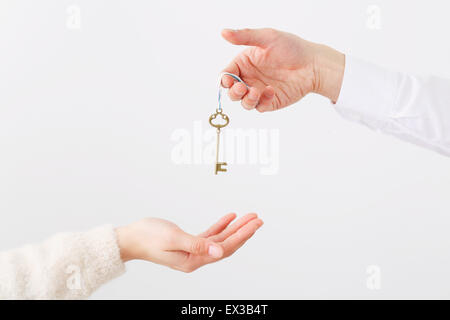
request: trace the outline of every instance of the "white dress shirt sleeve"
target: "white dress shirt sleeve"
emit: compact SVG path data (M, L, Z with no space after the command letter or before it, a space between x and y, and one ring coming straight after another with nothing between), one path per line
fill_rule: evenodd
M373 64L365 62L350 56L346 56L346 63L343 82L340 95L335 106L339 114L346 118L366 125L375 130L396 136L402 139L436 151L450 157L450 80L440 78L432 76L422 77L387 70Z

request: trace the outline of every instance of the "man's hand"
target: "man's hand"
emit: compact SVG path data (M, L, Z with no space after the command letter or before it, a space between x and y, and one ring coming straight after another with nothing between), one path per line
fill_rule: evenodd
M206 264L218 261L231 255L238 249L262 226L263 222L256 214L248 214L242 217L229 227L229 224L236 218L236 214L227 214L205 232L197 236L188 234L169 221L155 218L147 218L127 226L117 228L116 231L122 259L124 262L135 259L145 260L164 265L185 272L191 272Z
M229 93L230 98L234 101L242 100L243 107L250 110L255 108L261 112L277 110L290 105L298 101L310 92L321 94L336 102L341 88L345 62L345 55L329 47L310 42L291 34L271 29L252 29L234 30L224 29L221 34L225 39L233 44L250 46L238 55L224 71L235 74L242 78L250 86L250 90L243 84L235 81L230 77L225 75L222 79L222 85L226 88L230 88Z

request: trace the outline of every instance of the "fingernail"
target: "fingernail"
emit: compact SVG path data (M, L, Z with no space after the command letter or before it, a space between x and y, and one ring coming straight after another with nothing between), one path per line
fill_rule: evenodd
M217 247L213 245L210 245L208 249L208 255L214 258L219 258L223 255L222 254L221 250Z
M224 29L226 31L231 32L235 32L238 30L234 29L231 29L228 28Z

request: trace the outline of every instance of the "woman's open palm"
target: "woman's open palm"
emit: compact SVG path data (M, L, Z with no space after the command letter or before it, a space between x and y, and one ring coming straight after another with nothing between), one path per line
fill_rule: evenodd
M236 218L236 214L232 213L223 217L206 231L197 236L187 233L170 221L156 218L147 218L118 229L119 241L122 259L126 261L134 259L146 260L163 265L185 272L191 272L206 264L218 261L231 255L243 245L263 224L262 220L258 218L256 214L247 214L230 225L232 221Z

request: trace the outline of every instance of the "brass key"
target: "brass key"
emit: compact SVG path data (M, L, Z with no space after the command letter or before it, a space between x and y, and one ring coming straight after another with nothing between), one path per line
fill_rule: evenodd
M217 129L217 137L216 152L216 156L215 173L217 176L218 172L225 172L228 170L224 167L228 165L227 164L226 162L219 162L219 155L220 139L220 135L221 129L229 124L229 117L225 114L223 113L221 109L217 109L215 114L214 114L209 117L209 124ZM216 119L220 116L221 120L226 121L223 123L215 123L212 121Z

